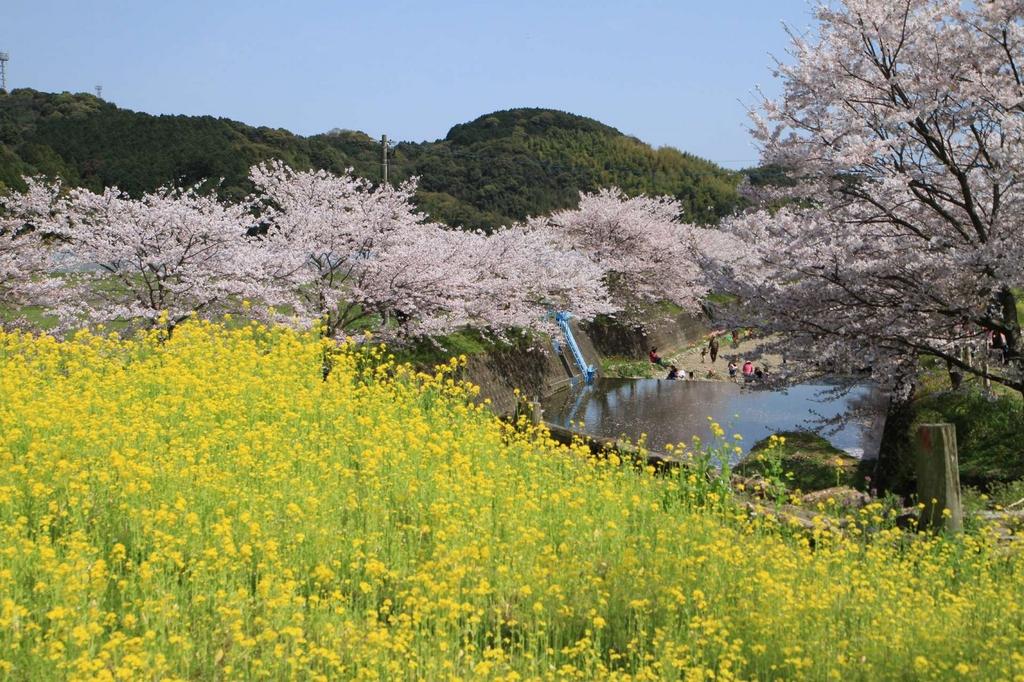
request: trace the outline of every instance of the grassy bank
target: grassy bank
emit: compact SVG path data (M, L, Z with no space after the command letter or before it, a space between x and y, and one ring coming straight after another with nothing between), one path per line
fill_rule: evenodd
M865 482L860 460L834 447L824 438L812 432L804 431L781 432L782 444L774 447L774 438L766 438L754 445L748 456L735 467L735 472L743 476L758 475L765 477L778 476L790 488L806 491L841 486L863 488ZM776 451L765 457L766 451L773 447Z
M985 489L995 483L1005 483L1024 478L1024 444L1021 439L1024 429L1024 404L1019 393L995 384L987 390L978 379L971 377L965 379L960 389L953 391L944 367L926 358L913 407L915 423L952 423L956 428L962 482Z
M281 679L591 679L766 678L807 679L1010 678L1024 673L1024 559L980 533L957 539L907 536L886 526L877 508L869 505L849 534L797 533L767 518L751 520L721 487L692 475L656 476L554 444L542 429L504 424L466 400L474 389L451 381L447 370L424 375L386 361L383 348L334 350L313 336L252 326L231 330L207 324L186 324L166 344L151 336L131 341L82 335L70 343L0 334L0 670L10 679ZM328 381L321 380L323 354L335 354Z

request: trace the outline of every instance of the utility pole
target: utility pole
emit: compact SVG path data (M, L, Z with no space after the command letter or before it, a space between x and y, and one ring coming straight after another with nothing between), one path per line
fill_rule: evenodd
M388 185L388 141L386 135L382 135L381 141L382 147L382 165L383 183Z

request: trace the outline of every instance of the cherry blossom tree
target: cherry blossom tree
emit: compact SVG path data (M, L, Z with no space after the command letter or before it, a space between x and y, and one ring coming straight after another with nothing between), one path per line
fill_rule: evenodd
M26 247L44 233L59 233L63 240L63 304L58 310L69 325L129 320L170 329L191 315L216 316L237 309L246 298L258 304L249 313L309 325L319 321L331 337L367 327L391 337L439 336L467 326L501 335L511 329L554 332L553 311L570 311L582 320L647 301L668 300L692 306L699 295L686 241L694 231L678 221L679 205L671 199L624 198L616 189L581 197L580 208L486 234L447 228L427 220L412 204L415 183L376 187L349 174L338 176L322 171L295 171L278 161L254 167L250 175L257 192L246 202L228 206L191 188L162 190L134 199L112 188L100 194L77 188L61 197L58 187L33 182L28 193L9 198L9 212L21 226L37 220L40 228L19 234L12 242ZM39 249L18 249L17 274L24 282L42 282L54 268ZM37 260L28 268L25 253Z
M467 305L468 316L475 326L498 330L518 328L553 333L556 327L552 313L556 311L567 311L584 320L616 311L604 284L605 269L576 249L567 249L561 234L538 220L528 224L503 228L489 235L478 233L465 233L461 253L465 261L464 269L473 274L472 294Z
M412 206L413 182L396 187L385 185L375 188L367 181L348 174L338 176L325 171L295 171L279 161L253 167L250 176L257 190L253 205L265 230L261 237L262 270L267 286L263 300L286 311L286 315L305 323L322 322L326 335L333 336L381 321L395 321L403 331L409 322L440 330L442 317L458 325L459 311L437 295L447 274L455 288L459 286L459 274L446 267L453 249L437 226L429 224ZM416 259L417 249L431 249L430 253Z
M777 65L785 90L779 101L766 100L754 117L756 138L763 146L763 162L782 165L799 181L795 187L778 189L772 201L780 210L761 210L726 221L721 228L738 241L731 250L718 243L704 252L714 285L739 294L738 323L756 324L778 336L776 347L809 368L870 368L878 378L890 382L921 353L939 357L954 367L1024 391L1021 336L1016 310L1016 289L1024 285L1024 238L1021 185L1024 163L1024 3L1019 0L844 0L817 6L814 38L793 35L792 62ZM963 351L991 334L1007 338L1009 365L993 368L971 362Z
M552 234L552 242L567 251L576 251L585 255L604 272L604 281L616 306L629 317L640 315L645 304L667 300L689 310L696 310L707 290L693 252L696 228L681 221L682 206L670 197L627 197L616 187L592 193L581 193L579 208L560 211L546 218L532 219L531 224L544 224Z
M254 278L255 255L246 238L246 230L252 221L244 205L226 205L213 196L201 195L194 189L165 189L134 199L112 187L99 194L77 188L58 201L54 221L68 237L68 261L78 272L66 278L66 302L60 312L78 322L103 323L124 320L171 329L192 315L212 317L237 309L245 296L259 294L260 288Z
M467 325L499 332L511 327L543 328L548 307L567 304L570 288L576 295L575 309L586 315L606 308L599 270L575 252L550 251L551 233L539 228L512 227L488 236L429 223L412 205L415 183L377 187L350 175L337 176L324 171L296 171L277 161L252 168L251 178L257 189L254 207L265 230L261 238L262 268L267 287L262 298L288 315L309 323L319 319L331 337L379 323L382 335L414 337L443 335Z
M364 180L317 171L295 171L278 162L254 167L250 174L258 192L247 202L230 206L190 189L165 189L134 199L112 188L100 194L77 188L62 196L59 186L29 180L29 191L6 198L2 236L5 300L43 304L44 283L63 301L56 309L69 327L126 320L170 329L191 315L215 317L238 309L246 299L256 304L248 313L307 325L320 321L331 336L371 327L382 336L415 337L442 335L467 326L500 334L511 328L552 331L551 310L569 310L586 319L612 309L603 282L605 269L564 244L564 235L543 224L506 228L489 235L444 227L427 221L411 204L415 184L375 187ZM41 234L60 235L61 256L57 265L43 247Z
M53 260L53 249L47 241L54 242L61 237L52 219L59 188L40 179L26 178L27 188L24 192L16 192L0 197L0 306L9 311L16 311L23 306L36 305L46 306L55 304L61 285L61 281L52 274L56 266Z

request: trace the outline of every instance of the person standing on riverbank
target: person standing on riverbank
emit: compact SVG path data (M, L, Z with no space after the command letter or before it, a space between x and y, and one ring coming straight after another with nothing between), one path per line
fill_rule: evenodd
M710 354L711 363L714 364L717 358L719 350L719 343L717 335L712 335L708 345L709 354Z

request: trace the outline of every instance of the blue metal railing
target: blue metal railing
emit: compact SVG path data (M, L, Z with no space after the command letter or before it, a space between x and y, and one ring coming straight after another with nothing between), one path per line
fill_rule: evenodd
M565 342L569 349L577 366L580 370L587 385L592 384L596 375L596 371L594 367L587 363L573 335L569 322L571 318L571 313L564 311L555 312L555 319L563 334Z

